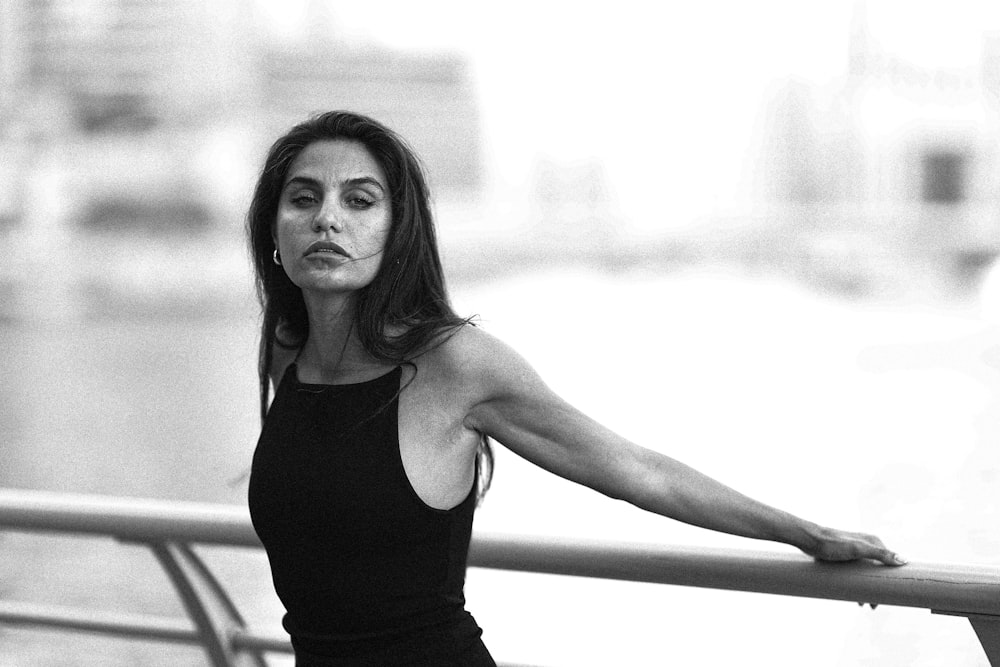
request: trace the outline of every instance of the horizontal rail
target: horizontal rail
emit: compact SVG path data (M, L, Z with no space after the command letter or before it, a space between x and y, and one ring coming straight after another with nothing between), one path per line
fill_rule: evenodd
M202 638L190 622L179 618L127 613L85 611L61 605L47 605L10 601L0 601L0 624L16 626L37 626L84 632L195 645L201 645ZM290 652L289 640L285 637L263 635L240 628L234 628L231 634L231 644L235 649L280 652Z
M191 644L200 644L200 638L189 622L175 618L148 615L87 611L61 606L8 601L1 601L0 606L0 623L11 625L21 625L40 626L71 630Z
M1000 616L1000 568L979 566L913 562L901 568L887 567L872 562L822 563L797 553L729 550L476 533L470 550L469 565L475 567L676 585L914 607ZM169 541L257 548L261 546L244 507L202 503L116 498L101 496L1 489L0 494L0 529L103 535L127 541Z
M0 529L53 532L110 536L124 541L157 542L178 542L260 548L260 543L252 527L247 510L240 506L179 501L172 501L8 489L0 489Z
M914 563L901 567L889 567L870 561L839 563L818 562L802 554L618 543L502 535L477 535L470 549L470 565L487 568L686 586L923 608L1000 616L1000 568L965 565Z
M969 617L993 665L1000 667L1000 650L996 643L1000 633L1000 568L968 565L913 563L897 568L866 561L834 564L818 562L802 554L696 548L476 533L470 546L469 565L474 567L663 584L912 607ZM245 508L236 506L4 489L0 489L0 530L37 531L112 537L124 541L156 545L165 543L218 545L261 548ZM190 630L157 618L108 617L95 621L90 629L154 635L169 640L188 641ZM17 608L15 602L0 604L0 623L27 623L34 617L36 624L88 629L84 617L41 608ZM233 651L289 651L287 640L263 637L239 627L230 630L229 639Z

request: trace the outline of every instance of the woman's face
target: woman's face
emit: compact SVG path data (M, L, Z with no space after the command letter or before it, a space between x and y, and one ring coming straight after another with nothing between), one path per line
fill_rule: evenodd
M292 162L282 189L273 232L283 268L291 280L304 291L349 292L365 287L373 280L380 266L385 243L391 224L391 206L388 183L380 166L360 142L337 139L316 141L306 146Z

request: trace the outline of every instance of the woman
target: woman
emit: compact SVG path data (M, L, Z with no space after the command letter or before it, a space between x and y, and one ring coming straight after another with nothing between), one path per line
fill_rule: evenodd
M254 524L267 551L299 665L494 665L474 620L464 608L464 575L475 501L488 487L492 460L488 437L549 471L661 515L717 531L788 543L821 560L875 559L892 566L904 563L875 537L824 528L752 500L670 458L635 445L594 422L552 393L520 355L453 312L446 297L425 182L418 161L400 138L374 120L346 112L328 112L295 127L270 148L247 218L264 315L259 367L263 429L254 458L248 499Z

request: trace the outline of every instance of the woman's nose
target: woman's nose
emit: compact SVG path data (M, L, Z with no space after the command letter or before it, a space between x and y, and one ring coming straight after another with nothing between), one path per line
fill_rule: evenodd
M314 231L323 232L330 230L340 233L343 229L343 222L341 212L334 202L327 200L317 212L313 222Z

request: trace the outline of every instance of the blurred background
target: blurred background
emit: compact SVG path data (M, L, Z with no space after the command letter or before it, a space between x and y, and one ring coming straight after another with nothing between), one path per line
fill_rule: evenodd
M342 107L373 115L406 136L427 163L454 305L523 353L559 393L608 426L773 504L821 523L877 533L910 560L1000 564L1000 279L992 270L1000 244L1000 6L986 0L648 3L372 1L358 4L316 0L5 0L0 6L0 435L0 486L242 504L257 430L255 362L258 315L241 226L256 174L268 145L292 124L317 111ZM928 665L985 666L986 658L966 620L904 609L862 610L852 604L470 570L466 596L497 659L537 665L802 665ZM0 597L176 615L183 609L150 553L96 540L0 534ZM700 531L650 516L539 471L501 449L493 488L477 516L477 530L773 550L784 548ZM205 658L192 648L0 627L0 665L202 665ZM281 614L262 553L206 548L204 553L256 627L278 629Z

